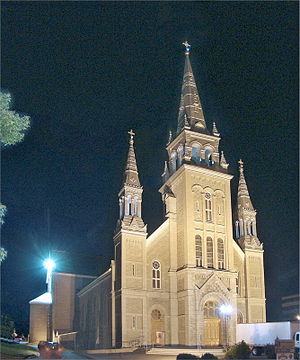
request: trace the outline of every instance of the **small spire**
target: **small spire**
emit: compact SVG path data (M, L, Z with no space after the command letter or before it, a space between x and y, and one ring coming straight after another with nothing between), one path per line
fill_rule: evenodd
M134 140L133 136L136 134L131 130L127 133L130 135L129 146L129 148L126 166L125 173L125 184L135 186L140 188L140 184L138 175L138 171L136 162L136 158L134 148Z
M170 129L169 134L169 136L167 144L167 146L172 142L173 134L172 136L172 132Z
M219 137L220 135L220 134L217 129L216 124L217 123L213 122L213 128L212 129L213 135Z
M229 165L226 160L224 154L224 153L225 152L221 151L221 155L220 166L226 169L227 169Z
M244 175L244 164L242 160L241 159L238 161L239 165L239 169L240 175L238 187L238 204L245 208L254 210L250 197L246 181Z

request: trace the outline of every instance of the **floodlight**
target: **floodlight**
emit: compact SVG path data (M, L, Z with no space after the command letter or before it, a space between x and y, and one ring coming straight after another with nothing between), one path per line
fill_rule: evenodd
M55 262L50 258L49 258L45 260L43 264L44 264L44 266L47 270L47 272L52 272L52 271L55 267Z
M230 304L226 305L224 304L219 307L221 308L219 308L221 313L225 315L230 315L232 313L233 309L231 305Z

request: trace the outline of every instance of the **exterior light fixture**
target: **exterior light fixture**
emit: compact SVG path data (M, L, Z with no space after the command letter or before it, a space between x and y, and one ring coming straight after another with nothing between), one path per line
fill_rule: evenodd
M233 311L233 307L229 304L222 304L219 308L220 313L224 316L224 329L226 345L227 346L229 345L228 332L228 328L230 315L231 315Z
M233 309L231 305L230 304L226 305L224 304L222 305L221 305L219 309L222 314L225 315L230 315L233 311Z
M296 317L297 320L300 321L300 316L299 313Z
M43 262L43 264L47 271L46 279L47 289L48 293L51 293L51 283L52 273L55 267L55 263L50 257Z

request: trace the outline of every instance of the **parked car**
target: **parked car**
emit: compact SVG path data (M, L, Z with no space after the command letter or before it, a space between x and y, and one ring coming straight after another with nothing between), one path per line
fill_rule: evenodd
M40 341L38 345L38 348L43 357L48 358L61 358L61 355L63 351L63 346L57 342Z
M34 347L22 344L16 341L3 338L0 338L1 348L1 358L5 358L5 355L13 357L15 357L27 359L34 358L38 358L40 355L39 351L35 348Z

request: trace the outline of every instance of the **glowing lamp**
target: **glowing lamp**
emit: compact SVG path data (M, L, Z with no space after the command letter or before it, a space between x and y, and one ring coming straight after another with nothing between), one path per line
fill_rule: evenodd
M55 267L55 262L50 258L49 258L45 260L43 264L44 266L47 270L47 272L52 272L52 271Z
M233 309L231 305L230 304L226 305L224 304L222 305L221 305L219 309L222 314L226 315L230 315L232 313Z

